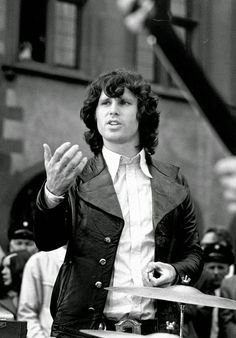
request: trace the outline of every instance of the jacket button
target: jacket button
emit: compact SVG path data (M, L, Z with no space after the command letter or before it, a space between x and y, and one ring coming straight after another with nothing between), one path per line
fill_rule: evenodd
M102 286L102 282L98 281L95 283L96 288L101 288Z
M104 240L105 243L111 243L111 238L109 237L105 237Z
M92 306L88 308L88 311L91 312L95 312L94 306L93 308Z
M99 264L103 266L104 265L106 264L106 259L103 258L99 260Z

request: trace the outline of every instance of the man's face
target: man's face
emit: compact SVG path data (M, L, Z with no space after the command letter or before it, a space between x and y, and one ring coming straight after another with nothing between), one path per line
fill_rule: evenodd
M9 245L9 250L10 252L17 251L26 250L31 254L36 253L38 250L36 246L34 241L33 240L23 239L11 239Z
M205 270L209 273L212 278L212 281L215 288L216 289L220 287L223 279L228 274L229 270L229 265L225 263L212 262L208 262L206 263L205 264Z
M98 131L102 136L104 144L107 148L113 151L123 148L124 149L131 149L136 147L139 143L139 132L138 128L139 126L137 118L137 99L133 93L129 89L125 88L123 95L121 97L113 98L108 97L104 92L101 93L96 110L96 115Z
M11 263L10 262L12 257L16 255L16 253L11 253L13 254L9 255L8 256L3 258L2 263L2 271L1 269L2 279L5 286L8 286L12 284L12 276L10 266Z

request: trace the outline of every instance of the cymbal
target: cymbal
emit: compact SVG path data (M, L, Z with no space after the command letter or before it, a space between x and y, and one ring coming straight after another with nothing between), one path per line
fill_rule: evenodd
M184 304L188 304L213 307L229 309L236 310L236 301L231 299L210 295L205 294L199 290L195 288L190 286L180 285L175 285L168 287L164 288L154 287L108 287L104 289L111 291L123 293L131 295L138 296L151 299L156 299L176 302Z
M101 330L83 329L85 330L80 330L80 332L94 336L104 338L109 338L107 337L116 338L140 338L141 335L139 334L130 333L114 331L104 330L106 331ZM179 337L179 336L171 334L165 333L154 333L152 334L146 335L147 337L156 338L172 338Z

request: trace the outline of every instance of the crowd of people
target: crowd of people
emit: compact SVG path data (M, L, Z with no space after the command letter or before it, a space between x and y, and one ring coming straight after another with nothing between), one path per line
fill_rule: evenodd
M228 230L220 225L215 227L212 227L206 230L201 240L201 244L204 252L204 267L201 276L195 286L198 289L207 295L222 296L222 289L221 289L223 281L231 277L234 273L235 258L232 238ZM185 336L189 338L227 338L232 337L225 335L224 328L225 322L223 322L222 313L220 309L202 305L191 305L186 307L185 316Z
M50 306L52 291L58 272L64 261L66 250L66 246L48 252L42 251L37 252L21 248L21 245L17 251L13 250L3 256L1 263L0 310L0 317L22 321L27 321L27 338L49 338L53 319L50 313ZM215 295L236 300L236 294L235 259L231 236L225 227L218 226L207 229L201 240L201 244L204 254L204 266L202 274L198 281L194 286L205 294ZM206 306L186 305L185 312L184 337L189 338L233 338L236 332L236 312L228 309L219 309ZM18 237L19 242L29 241L25 233L22 238ZM23 228L19 233L24 234ZM27 234L32 233L31 231L27 230Z
M52 317L50 313L50 301L53 287L60 267L63 263L66 247L62 247L56 250L48 252L38 252L35 242L32 225L26 221L20 222L19 220L16 227L10 228L8 234L9 243L7 253L3 253L1 260L0 271L0 319L23 321L27 322L27 338L46 338L50 337L51 326L52 322Z
M89 159L84 157L78 145L73 145L69 142L64 143L53 152L48 144L44 144L44 158L47 177L38 195L34 219L34 228L25 220L19 223L17 228L10 228L8 253L1 255L0 294L0 316L27 322L27 338L76 337L82 329L100 329L139 332L144 335L156 332L170 332L166 322L174 323L171 333L180 334L180 309L177 303L145 298L135 295L126 296L104 289L109 286L166 287L188 280L188 284L207 294L236 299L235 274L235 259L233 241L226 227L216 226L208 228L200 240L195 212L188 183L178 167L157 161L152 156L158 143L159 114L158 107L158 97L149 84L139 74L120 69L101 75L90 84L80 114L86 127L85 138L94 156ZM214 308L192 304L185 307L184 338L234 338L236 331L236 311ZM236 194L229 182L229 170L221 163L216 166L232 211L236 203ZM231 180L235 173L231 170Z

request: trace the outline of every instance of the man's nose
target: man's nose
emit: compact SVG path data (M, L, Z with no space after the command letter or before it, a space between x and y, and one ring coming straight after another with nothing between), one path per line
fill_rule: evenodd
M215 275L219 274L219 269L218 268L214 268L214 273Z
M27 244L23 243L20 245L20 250L24 250L27 249Z
M119 114L119 110L117 101L114 99L113 99L111 104L110 107L110 115L115 115Z

